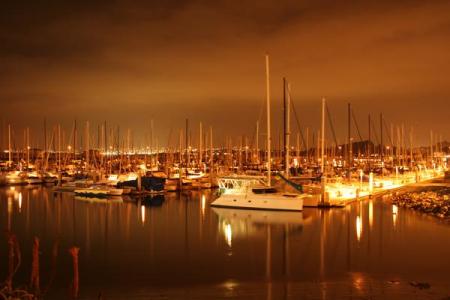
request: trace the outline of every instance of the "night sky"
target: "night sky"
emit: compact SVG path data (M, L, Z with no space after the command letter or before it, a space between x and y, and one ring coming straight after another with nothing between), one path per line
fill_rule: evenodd
M280 125L282 94L282 76L286 77L292 85L292 97L302 125L318 129L320 122L320 100L326 96L339 139L344 141L346 130L346 103L351 101L363 135L367 133L367 117L370 112L375 119L383 111L387 123L413 125L417 140L427 144L430 128L447 138L450 127L450 1L271 1L267 0L213 1L36 1L3 1L0 13L0 117L13 124L16 132L29 125L36 136L40 135L44 116L48 118L49 126L61 122L68 131L74 118L82 122L89 120L94 128L102 120L134 130L137 139L147 130L149 119L153 119L160 144L166 144L169 131L184 127L184 118L190 118L195 133L199 121L214 128L218 144L227 135L252 135L255 123L260 115L265 95L264 55L270 53L272 101L275 135Z

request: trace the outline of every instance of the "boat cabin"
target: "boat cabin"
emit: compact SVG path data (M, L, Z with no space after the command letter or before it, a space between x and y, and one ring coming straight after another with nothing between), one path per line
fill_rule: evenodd
M253 188L252 191L253 193L258 194L272 194L277 193L277 190L273 187L259 187L257 188Z

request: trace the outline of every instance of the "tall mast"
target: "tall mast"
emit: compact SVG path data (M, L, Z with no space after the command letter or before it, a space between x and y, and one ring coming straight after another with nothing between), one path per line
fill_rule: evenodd
M47 167L47 133L46 122L46 118L44 118L44 158L43 156L44 162L44 171L46 171Z
M182 160L182 136L183 132L182 134L182 129L180 129L179 134L179 167L181 170Z
M380 153L382 169L382 174L383 176L384 162L384 149L383 138L383 117L381 112L380 115L380 149Z
M287 78L283 77L283 150L282 150L284 153L284 163L285 167L287 165L286 154L287 150L286 146L287 140L286 142L287 136L286 138L287 128L287 112L286 101L287 103L286 94L286 79Z
M348 161L347 159L348 164L348 168L349 172L348 171L348 176L350 179L350 173L352 161L352 154L351 135L351 105L352 104L348 103L348 125L347 147L347 153Z
M202 162L203 140L203 129L202 122L200 122L199 127L199 158L198 165L199 163L199 168L201 168Z
M307 127L306 130L306 146L305 144L306 150L306 154L305 152L306 158L306 164L309 165L310 160L309 153L310 155L309 142L309 127Z
M190 120L186 119L185 131L185 135L186 151L186 168L188 168L190 164L190 160L189 143L189 121Z
M210 146L210 173L212 173L214 160L213 154L213 130L211 125L210 127L210 136L209 140Z
M410 171L412 171L413 165L413 127L411 127L410 132Z
M76 160L76 150L77 144L76 146L77 140L77 122L78 121L74 120L74 126L73 143L73 148L74 160Z
M432 167L434 155L433 152L433 132L434 131L430 130L430 163Z
M87 120L86 125L86 131L85 142L86 158L86 171L89 167L90 161L89 149L90 147L89 143L90 141L89 132L90 134L89 123Z
M11 126L12 125L8 124L8 163L11 167L12 161L12 155L11 138Z
M61 169L61 127L59 123L57 128L58 132L58 170L60 173Z
M290 95L290 85L291 84L287 83L287 102L285 108L285 114L286 118L285 125L285 172L286 176L289 176L290 148L290 104L291 100Z
M151 168L153 168L153 161L154 161L153 157L152 153L153 155L154 139L154 125L153 118L150 122L150 156Z
M325 138L325 108L326 102L325 98L322 98L322 109L321 128L321 172L323 175L324 171L324 162Z
M30 161L30 146L29 131L29 127L27 127L26 130L26 135L27 151L27 167L29 167Z
M367 153L367 157L369 169L369 172L371 172L371 117L369 113L368 120L368 136Z
M270 114L270 88L269 67L269 57L266 53L265 59L266 71L266 84L267 116L267 161L268 165L267 170L267 186L271 186L271 130L270 125L271 127Z
M259 143L259 121L257 121L256 124L256 162L259 166L260 160L259 156L260 158Z

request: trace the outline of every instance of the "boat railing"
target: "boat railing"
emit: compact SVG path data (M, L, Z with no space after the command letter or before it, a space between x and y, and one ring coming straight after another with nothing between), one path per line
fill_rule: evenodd
M249 188L257 186L265 186L264 181L262 177L221 177L223 178L218 178L218 182L219 188L225 192L223 193L232 194L240 193L244 194Z

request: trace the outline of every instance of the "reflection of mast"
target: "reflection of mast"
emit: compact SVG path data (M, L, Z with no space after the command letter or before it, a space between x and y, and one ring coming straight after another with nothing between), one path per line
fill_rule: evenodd
M284 294L284 299L287 299L289 294L290 294L290 288L288 280L290 273L290 267L289 269L290 263L290 258L289 245L290 247L289 240L289 225L285 223L283 233L283 242L284 240L283 247L284 248L283 255L283 263L284 261L283 267L284 281L285 285Z
M324 263L325 257L325 240L326 236L325 219L324 211L322 210L320 211L321 221L321 225L320 244L320 276L322 280L324 277L324 271L325 265L324 267L325 261Z
M11 232L11 228L12 210L12 198L10 197L8 197L7 202L7 226L8 232Z
M89 210L89 206L86 205L86 239L86 253L88 253L89 255L90 249L90 223Z
M287 224L285 224L283 230L283 273L286 277L289 276L290 271L289 268L290 263L289 258L289 225Z
M266 269L267 289L267 299L272 299L272 295L271 278L271 272L272 274L271 267L271 229L270 225L267 225L267 229L266 248Z
M72 200L72 207L73 205L72 209L73 215L72 213L73 223L73 245L76 245L76 221L75 204L75 197L73 197Z
M348 210L346 215L347 229L347 270L350 271L351 267L351 256L350 239L350 213Z

